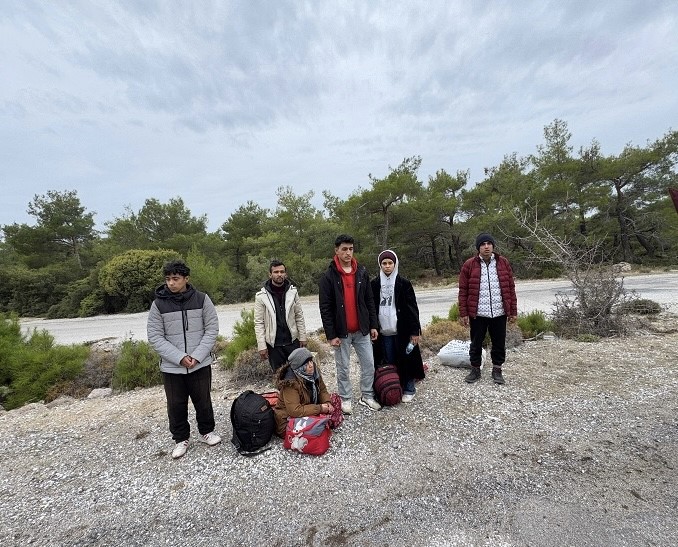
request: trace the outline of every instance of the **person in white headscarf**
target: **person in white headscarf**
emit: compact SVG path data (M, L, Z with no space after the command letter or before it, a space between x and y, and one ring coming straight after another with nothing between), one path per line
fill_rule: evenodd
M380 272L371 282L373 294L378 305L379 335L373 346L374 362L377 367L383 364L396 364L403 388L403 402L412 402L416 391L415 381L423 379L425 375L419 345L421 330L418 307L414 290L411 282L399 274L399 259L393 250L388 249L381 252L378 257ZM408 353L408 348L410 344L414 347Z

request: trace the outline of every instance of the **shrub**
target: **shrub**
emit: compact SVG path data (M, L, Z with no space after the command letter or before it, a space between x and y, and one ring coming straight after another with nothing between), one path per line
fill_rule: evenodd
M616 311L621 314L628 314L651 315L659 314L662 310L661 304L649 299L642 299L638 298L636 299L632 299L619 305Z
M328 346L326 343L317 338L309 337L307 340L307 349L316 355L316 359L318 363L322 365L324 363L328 362L329 354L327 350Z
M155 288L162 283L162 268L165 262L179 258L175 251L161 249L159 250L131 250L114 257L103 266L99 273L99 283L107 296L121 298L125 304L124 311L131 313L148 310L153 300Z
M232 372L231 378L236 384L241 385L263 382L271 382L273 378L273 372L268 360L262 360L256 347L244 350L237 355L231 368Z
M517 323L521 331L524 338L532 338L541 333L553 330L553 326L551 322L541 310L535 310L527 314L521 314L518 316Z
M423 329L422 336L420 340L421 349L428 349L436 353L451 340L469 340L469 330L465 327L456 321L439 319Z
M23 344L20 324L18 318L13 314L6 316L0 313L0 385L7 385L11 384L12 378L12 361L18 348Z
M231 369L232 373L231 379L238 385L243 385L261 383L272 383L275 376L267 359L262 361L256 346L245 350L238 354ZM316 355L316 362L323 371L323 363L328 361L327 343L325 344L317 338L308 338L306 348Z
M254 329L254 309L248 311L243 309L241 312L241 321L236 322L234 326L234 334L233 338L226 347L224 354L224 364L225 368L233 368L237 357L243 352L249 349L257 347L256 337Z
M208 294L214 303L221 303L224 297L222 286L228 270L225 264L212 264L205 255L199 251L194 244L187 256L187 263L191 269L191 283L199 290Z
M69 396L75 398L85 398L93 389L110 387L115 366L120 354L119 348L114 351L106 351L96 348L96 346L90 346L90 352L83 369L76 377L69 381L61 382L51 387L46 394L45 401L49 402L61 396Z
M49 389L56 384L71 380L77 376L82 370L89 351L86 346L54 346L53 337L45 331L34 331L28 341L16 346L11 358L11 369L12 381L10 387L12 392L6 397L5 406L9 409L16 408L30 402L35 402L45 399Z
M158 355L149 343L142 341L125 340L122 345L120 355L114 367L111 387L118 390L129 390L139 387L151 387L162 383L162 376L159 366L160 359Z
M523 343L523 334L520 328L517 324L513 323L507 323L507 327L505 343L505 347L508 349L516 347ZM491 346L491 340L488 332L485 339L484 344L485 347Z
M459 308L458 301L451 306L451 307L448 313L448 320L453 321L458 321L460 316L459 313Z

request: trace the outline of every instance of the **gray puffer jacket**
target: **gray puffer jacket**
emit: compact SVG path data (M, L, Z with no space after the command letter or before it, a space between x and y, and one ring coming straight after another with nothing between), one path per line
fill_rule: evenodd
M218 318L215 307L208 296L188 285L186 292L174 294L164 285L156 288L156 297L149 312L147 327L148 341L161 357L160 367L162 372L181 374L193 372L212 363L212 350L219 331ZM199 362L195 367L188 369L179 364L187 354Z

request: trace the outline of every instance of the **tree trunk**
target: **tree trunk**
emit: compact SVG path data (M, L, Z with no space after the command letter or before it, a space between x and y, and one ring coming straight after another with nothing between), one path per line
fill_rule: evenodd
M655 249L648 238L646 238L643 234L639 232L635 232L635 236L638 241L645 250L646 250L648 257L655 258Z
M622 260L626 262L631 262L631 254L629 233L628 226L628 222L625 214L624 197L622 190L623 182L618 179L615 182L615 187L617 194L617 199L615 215L619 226L619 240L622 253Z
M431 236L431 244L433 263L435 271L437 276L441 276L442 274L440 266L440 262L438 254L436 242L437 238L436 236Z

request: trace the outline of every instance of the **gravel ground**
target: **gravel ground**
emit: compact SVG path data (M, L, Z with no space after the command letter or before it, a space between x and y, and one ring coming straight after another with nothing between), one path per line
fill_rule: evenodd
M59 400L49 405L34 404L0 415L0 543L4 545L264 545L268 546L357 545L395 546L492 545L507 546L678 545L678 438L676 392L678 385L678 334L645 332L623 339L613 339L591 344L560 340L528 342L508 353L505 387L491 384L485 371L481 382L469 386L462 381L467 371L441 366L435 356L428 359L429 375L420 383L413 403L372 412L354 403L354 412L334 434L330 451L321 458L286 452L277 438L268 452L253 458L240 457L230 443L229 405L237 394L225 372L215 371L213 398L222 444L212 448L193 442L185 458L173 462L162 388L139 390L101 399ZM331 362L322 365L330 389L336 385Z

